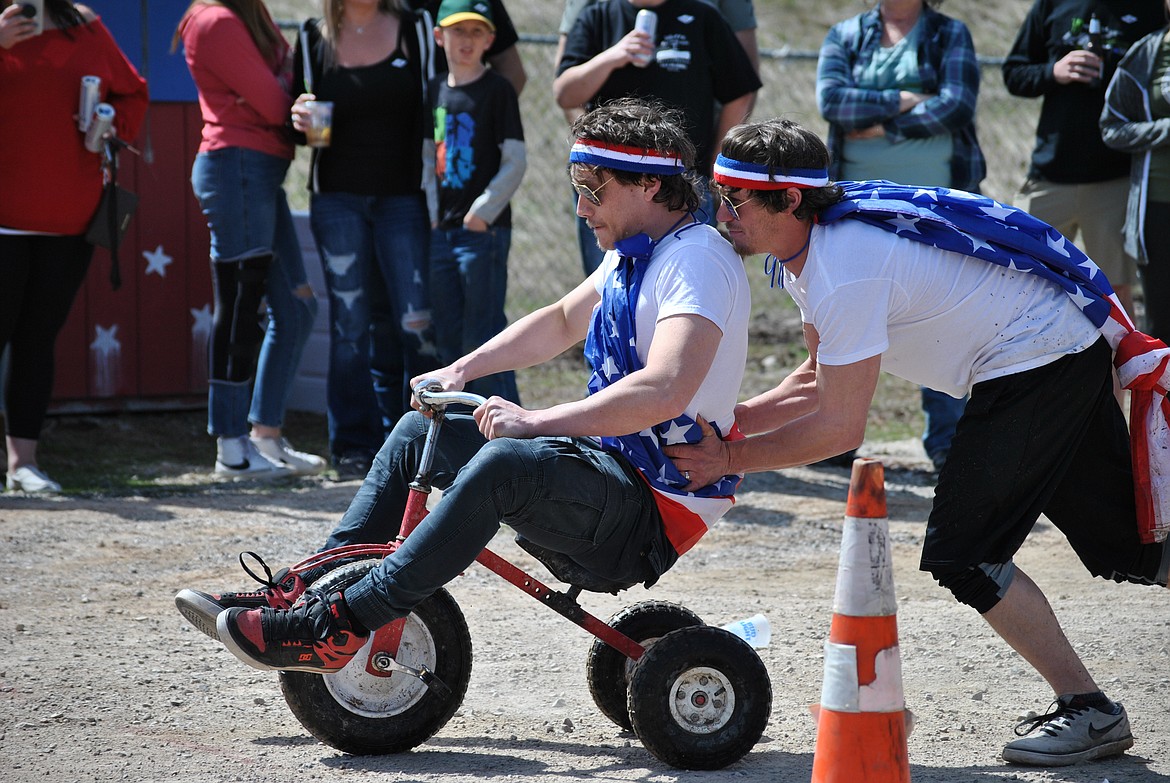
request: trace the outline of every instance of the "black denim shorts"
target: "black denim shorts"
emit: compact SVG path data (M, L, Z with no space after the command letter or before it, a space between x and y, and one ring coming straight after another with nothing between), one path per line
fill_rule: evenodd
M948 461L941 473L923 547L921 568L936 574L951 573L983 564L1003 564L1012 559L1041 514L1063 532L1090 573L1112 579L1148 582L1157 574L1162 545L1144 546L1138 541L1132 467L1126 422L1113 394L1111 349L1103 338L1084 351L1064 357L1042 367L976 384L957 428Z

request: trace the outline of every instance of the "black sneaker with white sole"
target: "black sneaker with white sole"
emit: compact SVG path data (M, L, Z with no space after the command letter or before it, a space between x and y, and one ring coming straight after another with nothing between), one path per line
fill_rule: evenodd
M229 608L255 609L265 607L277 609L289 609L306 590L306 584L300 576L292 573L286 568L279 571L274 575L262 558L251 551L239 554L241 564L247 573L263 585L259 590L240 592L209 593L185 588L175 595L175 604L181 615L204 634L218 641L219 635L216 626L218 615ZM257 561L266 574L263 578L254 573L245 562L245 556L249 556Z

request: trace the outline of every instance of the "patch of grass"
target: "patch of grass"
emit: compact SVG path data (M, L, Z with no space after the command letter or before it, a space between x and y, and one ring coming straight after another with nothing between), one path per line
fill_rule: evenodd
M132 494L153 495L206 491L226 484L213 473L216 452L214 439L208 435L206 409L184 411L53 416L46 421L38 451L39 462L48 474L62 484L66 495L115 495ZM328 455L327 427L324 415L302 412L289 412L284 428L285 436L300 450L323 455Z

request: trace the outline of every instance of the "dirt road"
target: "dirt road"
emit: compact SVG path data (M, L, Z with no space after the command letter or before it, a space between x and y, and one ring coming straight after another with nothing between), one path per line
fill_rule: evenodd
M743 760L720 772L681 772L663 765L596 711L585 683L584 662L590 637L476 565L450 587L470 626L475 654L470 690L459 712L435 737L411 753L384 757L349 757L313 740L288 712L273 675L250 670L181 619L171 600L179 588L237 589L249 583L235 563L236 551L255 549L276 566L293 561L319 545L357 486L307 482L290 488L232 488L175 497L52 500L0 496L0 645L0 766L7 783L27 781L421 781L808 781L816 733L805 707L819 698L847 480L845 469L800 469L749 477L732 514L650 592L637 587L619 597L586 595L585 607L604 619L625 604L652 598L682 602L713 625L763 612L773 625L772 644L761 652L775 692L771 721L762 741ZM906 701L919 720L908 745L913 780L923 783L974 783L993 780L1147 783L1170 780L1170 596L1156 589L1116 585L1088 578L1057 531L1041 523L1018 560L1048 593L1074 642L1107 691L1128 708L1137 744L1122 758L1054 771L1008 767L997 756L1020 712L1046 709L1052 697L1043 682L977 618L916 569L932 483L920 464L895 456L886 461ZM543 577L545 571L501 533L493 548Z

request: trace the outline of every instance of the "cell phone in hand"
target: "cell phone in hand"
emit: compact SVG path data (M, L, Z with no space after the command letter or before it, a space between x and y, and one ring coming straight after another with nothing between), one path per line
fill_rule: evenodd
M21 6L21 14L26 17L32 19L35 25L34 34L38 35L42 33L44 29L44 0L18 0Z

